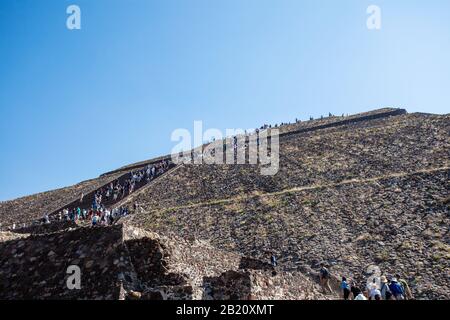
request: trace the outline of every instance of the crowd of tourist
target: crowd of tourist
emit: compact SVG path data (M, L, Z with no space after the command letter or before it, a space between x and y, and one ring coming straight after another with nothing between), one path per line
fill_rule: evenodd
M90 208L89 210L78 207L70 210L66 208L59 212L53 219L57 221L71 221L77 223L77 222L86 221L90 222L93 226L98 225L111 225L121 217L125 216L129 214L128 208L123 206L116 208L110 209L106 209L104 205L100 205L96 208ZM45 215L43 219L45 223L51 223L49 216Z
M412 293L406 280L402 279L399 274L395 276L382 276L377 280L375 279L362 290L360 287L353 283L348 283L345 277L342 278L340 288L342 291L342 295L345 300L348 300L351 295L354 300L406 300L413 299Z
M157 177L167 171L170 167L170 162L166 160L162 160L161 162L151 165L150 164L138 170L131 171L128 178L121 182L119 179L110 183L110 184L95 191L90 210L77 207L70 210L66 208L58 214L58 220L69 220L74 222L81 221L91 221L92 225L111 225L119 218L129 214L128 208L124 207L115 208L111 210L107 209L105 204L115 203L135 191L138 186L142 186L143 183L149 183ZM84 195L83 193L80 198L80 203L83 203Z
M111 225L121 217L128 215L130 212L128 208L121 206L117 208L109 209L108 208L147 183L151 182L157 177L171 168L172 163L167 160L163 160L155 164L150 164L140 169L131 171L126 179L118 179L95 191L92 202L85 203L85 195L83 192L78 201L79 203L71 208L64 208L56 214L50 215L46 213L40 219L25 223L14 223L5 230L14 230L21 228L62 221L82 222L80 221L90 222L93 226L98 225ZM137 204L135 202L134 210Z
M166 171L170 168L170 161L164 160L154 165L149 165L139 170L131 171L129 178L122 182L118 180L112 182L107 186L103 187L96 191L92 203L92 207L95 211L104 202L115 202L122 199L136 190L137 185L141 184L145 181L147 183L151 181ZM83 200L83 194L80 201L81 203Z
M370 280L367 285L361 286L357 285L355 281L349 281L346 277L342 277L339 288L341 295L344 300L408 300L413 299L413 296L407 281L398 274L394 276L387 276L373 277L371 282ZM332 293L330 282L331 275L328 269L322 263L319 272L319 278L323 291Z
M396 274L395 276L386 275L382 275L378 277L371 275L366 285L358 285L355 280L350 280L345 277L341 278L338 289L340 297L346 300L409 300L414 299L414 297L407 281L400 276L400 274ZM337 292L332 290L330 283L332 275L324 263L321 263L318 275L320 285L324 294L332 294ZM274 270L277 268L278 264L277 257L272 251L270 254L270 263Z

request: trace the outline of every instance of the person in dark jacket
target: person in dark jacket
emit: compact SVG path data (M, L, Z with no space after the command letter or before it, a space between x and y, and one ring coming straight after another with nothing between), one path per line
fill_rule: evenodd
M405 296L404 290L400 283L398 282L396 278L392 278L390 283L389 286L390 289L392 293L396 300L404 300L404 296Z

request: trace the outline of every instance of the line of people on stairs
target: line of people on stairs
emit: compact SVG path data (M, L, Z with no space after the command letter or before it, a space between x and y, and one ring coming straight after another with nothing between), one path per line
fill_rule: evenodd
M131 193L135 190L136 184L141 184L144 180L146 183L150 182L160 175L166 172L170 167L171 163L167 160L163 160L156 164L150 164L138 170L130 171L129 178L122 182L118 180L111 182L109 185L96 190L90 210L78 207L70 209L65 209L59 213L59 220L65 219L75 222L79 220L90 220L93 225L104 225L113 224L116 220L122 216L127 216L129 212L127 207L121 207L110 210L106 208L105 203L115 203ZM83 192L80 198L80 203L83 204L84 194ZM45 215L44 222L46 222Z
M98 208L103 202L116 202L122 199L136 190L137 186L143 182L149 183L157 177L167 171L170 167L170 161L164 160L151 166L150 164L143 168L130 172L129 178L121 183L119 180L112 182L107 186L101 188L96 191L92 204L94 210ZM79 202L82 202L84 196L83 193Z
M129 212L128 208L123 206L110 210L106 208L102 204L97 209L92 208L88 210L78 207L71 210L65 209L59 212L55 219L58 221L71 221L76 223L83 221L89 221L93 226L98 225L112 225L121 217L127 216Z

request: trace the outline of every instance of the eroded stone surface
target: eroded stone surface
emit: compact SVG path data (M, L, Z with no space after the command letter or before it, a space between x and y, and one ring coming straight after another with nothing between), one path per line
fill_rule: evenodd
M7 299L231 299L335 299L340 276L348 276L363 285L370 275L367 271L369 266L377 266L382 274L400 274L408 280L415 296L421 299L450 299L449 183L450 179L450 115L407 114L358 122L286 136L280 140L280 170L276 176L261 176L259 166L213 165L202 166L186 165L123 200L123 205L139 203L139 213L123 219L122 225L97 228L60 225L34 227L15 231L23 233L0 232L0 298ZM0 203L0 222L10 224L17 220L40 217L44 211L57 208L85 191L92 190L115 175L109 175L71 187ZM333 295L323 295L317 284L317 272L320 262L327 262L332 273ZM71 264L79 265L82 271L82 290L67 290L65 269ZM339 121L339 116L283 127L282 132L317 126ZM276 270L269 264L270 252L275 252L280 261Z

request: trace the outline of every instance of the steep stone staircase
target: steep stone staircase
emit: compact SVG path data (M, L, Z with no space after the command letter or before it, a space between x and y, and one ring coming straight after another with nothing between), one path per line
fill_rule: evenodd
M48 225L42 223L41 219L35 219L23 221L18 221L14 222L15 226L13 231L19 233L38 233L51 232L65 228L69 225L76 226L76 224L69 221L56 221L56 216L65 209L71 209L79 207L81 209L90 209L96 193L97 191L107 187L112 183L114 184L118 183L123 184L130 176L133 171L128 171L118 176L116 176L112 179L107 180L97 188L83 195L83 199L81 202L81 195L73 198L67 203L48 213L48 215L52 222ZM118 206L140 189L153 183L169 172L176 168L176 164L170 163L168 169L158 175L150 181L143 179L139 182L136 182L135 187L133 192L121 198L118 198L115 202L112 198L101 202L107 208L114 208ZM2 230L7 228L2 226ZM11 226L8 227L11 231ZM137 169L142 169L142 167Z

